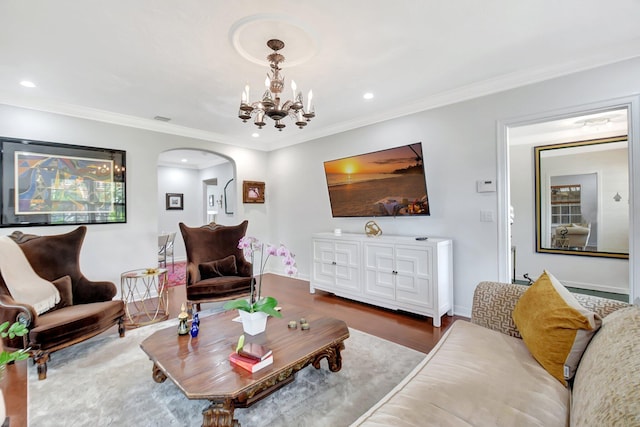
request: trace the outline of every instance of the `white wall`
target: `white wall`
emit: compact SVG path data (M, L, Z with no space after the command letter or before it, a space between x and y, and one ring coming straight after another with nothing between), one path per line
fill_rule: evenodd
M421 235L453 238L455 312L466 316L470 313L473 290L480 280L496 280L500 277L498 258L498 227L496 222L480 222L480 210L488 210L497 215L497 193L476 193L476 180L497 178L497 122L637 94L640 90L640 58L620 63L400 118L331 136L269 153L269 171L267 185L274 189L269 199L269 208L273 210L269 217L272 232L296 251L300 273L304 278L310 275L310 237L312 233L340 228L349 232L362 232L367 218L354 219L332 218L322 162L338 158L419 141L423 143L431 216L416 218L375 218L385 234ZM588 267L602 282L609 283L603 260L592 260ZM520 177L520 169L512 172Z
M217 185L211 187L208 195L210 194L214 195L215 201L214 207L208 207L208 196L207 199L207 209L214 210L218 212L215 218L215 223L226 225L235 225L236 221L233 214L229 214L225 213L225 197L228 205L227 211L235 213L237 202L239 200L235 191L235 186L236 182L234 169L232 162L226 162L200 171L200 182L210 179L217 178ZM230 179L235 179L227 188L226 198L224 189ZM223 201L222 206L217 205L222 195Z
M497 175L497 122L602 100L640 93L640 59L636 59L388 121L268 153L232 147L226 145L7 106L0 106L0 135L127 150L127 182L128 224L90 226L81 260L83 271L91 278L112 280L119 284L119 273L128 269L150 265L156 258L156 236L159 226L157 164L158 153L173 148L196 148L220 153L233 161L237 170L236 192L241 196L242 180L266 181L266 204L243 204L239 196L234 211L233 222L249 219L249 235L287 244L296 254L301 278L308 278L310 270L310 238L312 233L340 228L352 232L362 232L366 219L332 219L322 161L420 141L423 145L431 212L431 217L375 219L386 234L441 236L453 238L455 303L455 313L469 315L473 290L480 280L495 280L500 276L498 258L498 227L496 222L480 222L480 211L485 210L497 215L497 193L476 193L476 180L495 179ZM74 227L38 227L26 231L42 234L54 234ZM13 229L3 229L8 235Z
M181 221L190 226L198 226L204 224L202 212L203 200L201 190L202 184L199 175L199 171L194 169L158 166L157 170L158 184L157 200L158 222L158 233L166 233L177 232L174 244L174 260L186 260L186 252L178 225ZM176 193L183 194L183 210L166 210L166 193Z
M0 105L0 132L2 136L126 150L127 192L127 224L103 224L89 225L80 260L82 270L87 277L96 280L111 280L119 286L121 272L136 268L144 268L157 263L157 233L161 228L159 220L160 213L164 213L164 192L173 192L173 183L167 183L167 189L158 187L158 153L172 149L193 148L216 152L235 160L239 177L250 175L248 179L265 181L266 153L221 144L66 116L4 105ZM238 223L245 219L249 219L251 229L265 230L266 226L264 215L245 209L241 203L233 208L235 214L228 221ZM42 234L56 234L71 231L75 226L19 228L25 233ZM202 203L201 198L191 194L190 190L179 190L185 194L185 206ZM17 228L2 228L0 234L9 234ZM182 212L171 218L171 223L180 218ZM241 188L242 178L232 184ZM199 182L197 189L202 188Z

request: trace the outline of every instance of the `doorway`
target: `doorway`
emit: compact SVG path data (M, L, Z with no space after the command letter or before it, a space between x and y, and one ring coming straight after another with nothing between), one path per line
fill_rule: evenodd
M158 233L165 233L176 232L180 236L178 225L181 221L191 227L204 225L214 220L218 223L229 224L234 222L233 214L226 213L218 207L223 188L227 182L235 177L235 165L232 160L215 153L198 149L176 149L163 152L159 154L157 171L158 179ZM166 194L178 194L182 201L180 209L167 209L165 201ZM176 238L174 249L175 258L179 260L186 259L186 252L181 238ZM233 186L227 189L227 203L235 203L232 192ZM209 206L211 200L214 206Z
M605 292L628 293L631 301L638 301L640 283L636 279L640 278L639 265L633 262L633 253L637 253L640 242L633 238L633 230L640 226L640 221L632 215L634 195L640 190L633 173L638 170L640 152L637 130L638 126L638 98L634 97L580 108L533 116L498 123L498 189L499 274L500 280L510 282L515 274L516 280L521 280L526 272L533 280L545 269L551 271L559 265L565 264L586 263L591 267L599 267L600 279L586 276L573 278L565 285L598 290ZM593 125L588 137L619 132L622 127L627 127L629 137L628 152L629 186L626 206L629 217L629 260L590 259L585 257L535 253L535 203L532 147L540 143L560 142L569 137L566 123L572 123L574 136L578 121L584 126L586 120L621 113L626 120L596 129ZM531 258L538 257L537 264L520 263L524 254ZM603 277L612 265L616 270L616 279L612 281L610 277ZM518 174L511 176L509 170L518 170ZM511 258L514 251L517 255L515 259ZM523 173L523 167L530 173ZM560 129L564 121L565 129ZM510 206L514 207L510 216ZM577 267L578 272L585 269ZM599 123L605 123L603 118Z

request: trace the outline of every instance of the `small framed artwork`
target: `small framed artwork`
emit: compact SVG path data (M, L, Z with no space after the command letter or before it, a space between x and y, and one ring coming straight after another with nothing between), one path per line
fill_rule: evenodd
M183 203L183 193L166 193L166 210L184 210Z
M247 181L243 181L243 203L265 203L265 182Z

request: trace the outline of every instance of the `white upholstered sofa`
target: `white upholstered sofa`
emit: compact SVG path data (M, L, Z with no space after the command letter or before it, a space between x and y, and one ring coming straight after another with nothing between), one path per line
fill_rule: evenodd
M457 320L437 345L417 367L396 387L356 421L353 426L575 426L640 426L640 307L612 300L583 295L573 294L582 306L599 314L603 319L602 326L590 342L578 366L573 383L568 388L551 375L531 356L511 317L516 303L527 287L519 285L483 282L477 286L474 296L471 322Z

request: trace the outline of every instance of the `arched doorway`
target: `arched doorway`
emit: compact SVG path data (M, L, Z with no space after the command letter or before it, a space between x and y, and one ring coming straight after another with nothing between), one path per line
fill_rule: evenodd
M190 226L199 226L213 221L223 224L233 224L236 201L235 185L226 185L230 181L235 180L236 174L235 162L214 152L198 149L173 149L160 153L158 160L158 234L177 232L179 237L178 223L182 222ZM174 257L178 262L187 258L183 241L177 237L174 246ZM180 200L179 206L170 206L169 200Z

